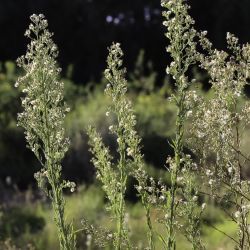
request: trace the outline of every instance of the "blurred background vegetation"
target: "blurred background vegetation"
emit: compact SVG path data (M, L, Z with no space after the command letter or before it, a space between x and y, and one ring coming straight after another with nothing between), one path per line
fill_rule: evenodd
M171 81L165 74L165 68L170 60L165 52L166 41L163 28L159 1L149 0L124 1L104 0L100 1L94 0L55 0L19 1L0 1L0 25L1 29L0 52L0 112L0 249L59 249L50 206L47 200L39 191L33 177L35 173L40 167L34 156L26 146L22 129L16 126L16 117L20 109L20 100L21 94L14 86L16 79L22 72L16 67L15 59L26 51L27 40L22 36L29 23L29 16L33 13L44 13L49 21L50 30L55 33L55 40L60 50L59 63L63 70L62 77L65 84L65 99L72 109L66 119L65 126L71 141L71 147L63 162L63 174L65 178L77 182L78 188L75 194L67 196L67 214L70 219L74 219L77 228L81 228L81 222L84 218L96 226L105 225L112 230L113 224L104 208L106 200L99 184L95 179L95 172L90 160L91 156L89 152L85 130L88 124L94 123L113 152L116 146L115 139L108 132L110 121L104 116L109 101L103 94L105 83L102 73L104 69L108 46L114 41L121 42L125 53L125 63L128 69L129 89L129 98L133 101L138 123L137 128L142 138L143 151L149 173L153 176L168 181L164 166L167 155L172 154L168 142L174 134L175 107L166 100L174 90ZM197 29L208 30L209 36L217 48L224 48L226 30L235 33L243 42L250 41L249 22L250 1L244 0L202 0L190 0L191 14L196 21ZM232 249L232 242L217 230L211 227L211 224L233 236L236 228L231 222L226 220L223 211L204 197L200 197L201 201L207 201L209 205L204 216L203 238L209 249ZM144 213L137 199L133 186L134 182L130 180L127 196L131 237L136 244L143 246L145 234ZM190 75L198 80L194 88L203 95L209 95L209 83L205 74L194 67ZM97 249L92 240L80 232L78 241L80 249ZM178 249L189 249L189 244L179 235L181 244ZM153 216L157 217L158 211L153 211ZM155 224L159 232L164 230ZM245 144L247 148L248 137L246 136ZM156 249L162 249L160 244Z

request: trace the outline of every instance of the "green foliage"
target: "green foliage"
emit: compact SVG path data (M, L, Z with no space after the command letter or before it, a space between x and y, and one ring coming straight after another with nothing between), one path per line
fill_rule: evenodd
M28 210L17 208L12 208L6 211L7 210L5 210L1 219L1 226L0 230L1 240L6 240L4 239L11 238L16 239L22 237L23 234L27 233L34 234L39 232L44 229L45 222L43 218L34 214L32 210Z
M174 134L174 129L176 114L176 106L173 104L168 102L165 96L165 91L161 89L150 93L150 94L143 93L139 93L136 98L134 102L134 107L136 115L138 120L137 125L138 130L141 136L144 137L151 135L156 135L166 137L172 137ZM169 86L167 87L171 90Z
M15 64L12 62L7 62L3 64L5 65L0 65L0 133L2 133L4 128L5 130L8 126L13 128L15 123L14 124L16 114L18 107L18 103L19 91L14 88L14 83L16 80L16 73ZM5 111L8 110L8 112Z

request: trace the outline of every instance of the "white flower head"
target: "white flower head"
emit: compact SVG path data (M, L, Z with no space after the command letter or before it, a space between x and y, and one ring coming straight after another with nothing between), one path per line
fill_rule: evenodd
M236 211L234 215L236 217L234 218L239 218L241 214L241 212L240 211Z
M203 211L206 207L206 203L203 203L201 207Z

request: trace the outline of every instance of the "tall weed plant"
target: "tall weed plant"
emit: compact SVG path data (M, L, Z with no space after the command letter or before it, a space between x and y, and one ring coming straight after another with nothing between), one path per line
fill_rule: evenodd
M28 47L26 54L18 59L18 65L24 70L25 75L16 81L16 87L20 86L24 95L22 99L23 112L18 115L18 126L22 126L25 130L25 137L29 147L34 153L41 165L41 170L35 174L39 186L48 196L52 202L55 222L57 226L60 245L60 248L67 250L75 248L75 237L72 224L66 222L64 213L65 201L63 195L63 190L68 187L73 192L76 185L72 182L62 180L61 171L62 169L61 162L68 149L69 141L65 136L64 125L65 114L70 110L63 100L63 83L59 81L59 77L60 69L57 65L56 59L58 52L57 47L52 40L52 35L47 29L48 23L42 14L38 15L32 15L30 18L32 22L25 34L31 41Z
M250 237L248 217L250 210L250 183L247 177L247 167L250 161L248 155L242 151L242 143L249 121L250 105L243 92L248 82L250 71L250 44L240 45L238 38L231 34L227 34L227 51L216 50L207 37L207 32L197 32L194 27L194 21L188 13L189 7L184 0L162 0L164 23L168 42L167 51L173 60L165 70L174 82L174 91L169 100L174 103L177 109L175 128L175 137L169 142L175 154L166 158L166 173L170 178L169 186L160 180L156 180L147 174L142 151L141 139L136 129L136 118L131 101L127 98L127 89L126 70L123 66L123 53L119 43L113 43L109 49L105 74L107 82L105 93L111 100L111 105L107 108L106 115L113 123L109 128L110 133L116 138L117 152L115 158L103 141L100 133L93 127L88 127L89 142L93 165L108 201L107 208L116 225L113 232L94 227L83 221L83 228L77 231L85 230L89 234L99 234L103 237L94 237L103 248L106 242L111 242L115 250L136 248L131 241L125 195L130 177L136 181L135 189L144 208L147 237L146 249L155 249L155 242L161 241L163 249L172 250L178 249L177 235L183 234L190 243L190 249L196 250L205 249L206 243L201 240L202 215L207 203L201 202L204 195L221 206L227 216L236 224L238 229L237 238L223 232L235 245L235 249L245 250L250 248ZM31 16L31 23L25 35L31 40L26 55L18 59L18 63L25 73L15 84L21 88L24 95L22 99L23 112L18 115L18 125L24 128L28 146L34 153L41 165L41 170L35 174L39 186L51 199L61 249L76 249L75 231L72 224L66 221L64 213L65 201L62 191L67 187L73 192L76 185L72 182L63 180L61 162L68 149L69 143L64 130L64 118L69 109L63 100L63 84L59 79L60 70L56 62L58 50L52 39L52 35L47 29L47 22L41 14ZM207 100L191 89L196 80L190 78L190 69L194 64L206 71L210 78L212 96ZM157 232L156 223L161 224L165 229L164 233ZM157 220L153 219L152 211L159 211ZM185 147L189 148L193 153L186 154Z

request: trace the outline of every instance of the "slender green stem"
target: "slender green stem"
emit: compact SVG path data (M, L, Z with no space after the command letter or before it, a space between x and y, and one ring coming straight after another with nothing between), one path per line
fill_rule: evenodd
M58 190L58 187L57 189L54 182L52 185L53 204L55 217L58 227L58 229L60 244L61 249L66 250L71 250L71 245L69 241L68 243L68 238L67 236L65 223L64 216L64 204L58 201L62 199L62 197L61 190Z
M124 218L123 213L124 200L123 193L123 189L121 186L121 189L119 201L118 216L119 216L117 224L118 236L118 240L116 248L118 250L122 249L121 248L121 247L123 236L123 222ZM121 182L123 178L123 173L121 173Z
M150 249L150 250L154 250L155 249L153 239L153 230L150 214L150 210L149 206L146 206L146 211L147 225L149 230L148 231L148 238Z
M171 175L171 183L170 200L171 198L170 205L170 218L168 228L169 226L169 232L168 241L167 246L168 244L168 250L171 250L176 248L175 238L174 227L174 222L176 211L175 203L176 201L177 179L178 174L180 167L180 159L182 147L183 127L183 120L181 117L182 112L183 112L182 108L182 104L181 102L179 107L178 105L178 110L176 124L176 135L174 151L175 151L175 163L173 171Z
M117 241L118 240L116 248L117 250L121 250L122 243L124 239L124 195L126 188L126 180L125 167L126 162L125 161L125 146L123 141L121 142L120 143L120 159L119 163L120 177L120 193L118 211L118 219L117 223L118 237ZM120 138L122 138L122 132L118 133L119 137Z

